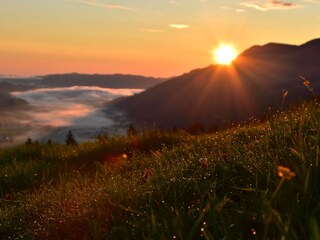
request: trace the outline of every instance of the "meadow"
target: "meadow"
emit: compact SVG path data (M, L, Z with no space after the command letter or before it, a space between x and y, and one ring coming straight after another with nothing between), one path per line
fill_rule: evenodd
M101 136L94 142L87 142L76 145L35 143L22 145L0 151L0 239L259 239L320 239L320 181L319 168L320 146L320 106L318 100L312 100L283 112L270 113L266 121L256 121L208 134L191 135L183 131L172 131L148 130L138 133L132 132L125 136Z

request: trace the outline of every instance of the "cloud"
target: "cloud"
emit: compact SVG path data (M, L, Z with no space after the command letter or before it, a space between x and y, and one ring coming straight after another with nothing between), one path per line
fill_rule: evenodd
M298 8L302 7L299 5L294 3L277 0L269 0L265 1L249 1L240 3L241 5L249 8L253 8L260 11L279 10L285 10Z
M78 126L89 125L99 127L105 126L108 121L111 121L99 110L104 108L106 103L107 102L119 97L125 96L129 96L142 91L141 89L112 89L96 87L74 86L76 87L58 88L47 88L31 90L24 92L17 92L12 94L27 101L34 107L34 111L29 113L37 124L36 125L57 127L73 125L71 126Z
M25 111L15 113L15 115L8 116L8 119L2 117L2 122L8 121L15 130L10 136L13 142L9 144L16 144L25 142L28 137L45 142L50 139L55 142L63 143L67 132L71 129L78 142L93 140L102 132L106 132L109 134L121 134L126 132L128 120L121 112L109 111L105 103L119 97L132 95L143 91L143 89L112 89L96 87L74 86L75 87L57 88L48 88L36 89L23 92L19 92L11 93L15 96L27 100L30 104L32 108Z
M169 24L169 27L177 29L185 29L191 27L189 25L183 24Z
M99 7L109 9L119 10L134 11L138 11L138 9L130 7L124 5L114 4L107 4L99 2L96 0L65 0L71 2L75 2L84 4Z

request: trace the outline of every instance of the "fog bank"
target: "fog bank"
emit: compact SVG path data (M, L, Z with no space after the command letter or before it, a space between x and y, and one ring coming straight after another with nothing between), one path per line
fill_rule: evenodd
M112 134L116 132L122 133L127 124L125 119L121 117L121 114L111 116L106 113L105 107L108 102L119 97L128 96L141 92L144 89L113 89L96 87L76 86L63 88L44 88L12 93L15 97L26 100L31 105L31 110L21 111L13 113L7 114L5 119L2 117L2 127L9 126L15 130L11 136L5 134L4 130L0 131L0 145L6 142L19 143L23 142L29 137L35 140L46 141L49 139L56 142L64 142L65 135L70 129L78 141L85 141L94 139L102 132L107 132Z

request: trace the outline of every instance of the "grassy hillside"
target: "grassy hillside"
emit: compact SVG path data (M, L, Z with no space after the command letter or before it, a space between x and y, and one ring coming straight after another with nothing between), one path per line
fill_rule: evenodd
M136 135L109 137L105 136L93 143L86 143L75 146L58 145L54 144L41 145L35 144L21 146L0 151L0 239L213 239L320 239L320 183L319 168L320 146L320 104L313 100L287 112L274 114L264 123L254 122L245 126L239 126L212 134L191 136L183 132L171 132L149 131Z

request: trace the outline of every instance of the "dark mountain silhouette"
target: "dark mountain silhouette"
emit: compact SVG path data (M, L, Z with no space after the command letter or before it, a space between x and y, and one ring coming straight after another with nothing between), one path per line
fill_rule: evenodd
M2 90L0 90L0 114L2 110L3 111L11 111L20 109L24 109L24 110L29 106L28 102L22 99L17 98L10 95L10 93Z
M0 91L5 92L23 91L29 90L35 88L29 85L23 85L11 84L7 82L0 82Z
M28 106L29 108L29 103L26 101L22 99L12 96L10 92L17 91L23 91L31 89L31 86L15 85L5 82L0 82L0 113L3 111L11 111L23 109L25 110Z
M160 83L166 79L147 77L132 75L114 74L114 75L84 74L70 73L72 74L62 74L50 75L44 76L40 83L48 87L59 87L82 86L97 86L107 88L139 88L146 89L156 85Z
M214 65L201 69L194 70L181 76L174 78L134 96L117 100L110 105L109 109L114 109L124 111L134 124L141 126L156 126L162 128L185 127L194 123L202 123L207 126L213 126L217 127L246 120L250 117L261 117L267 112L269 108L280 109L284 91L288 91L283 108L295 102L311 97L312 93L303 84L303 80L297 76L302 75L308 79L315 90L320 88L320 39L316 39L299 46L274 43L252 47L243 52L230 66Z
M35 88L44 87L60 87L83 86L95 86L105 88L135 88L146 89L154 86L166 80L167 79L159 78L147 77L135 75L113 74L89 74L70 73L66 74L56 74L41 76L37 77L37 79L33 78L23 78L19 79L1 78L0 76L0 82L8 82L15 85L27 85Z

